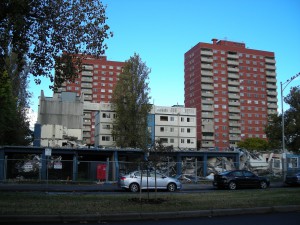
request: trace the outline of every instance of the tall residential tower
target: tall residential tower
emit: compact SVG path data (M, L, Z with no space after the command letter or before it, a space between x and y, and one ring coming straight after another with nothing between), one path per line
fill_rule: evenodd
M207 43L199 43L185 53L184 62L185 94L185 107L193 107L197 109L197 139L200 148L215 148L221 150L231 147L235 147L237 142L247 138L256 137L266 139L264 129L267 123L268 114L272 114L277 113L276 69L274 52L265 51L246 48L245 44L231 41L212 39L213 44Z

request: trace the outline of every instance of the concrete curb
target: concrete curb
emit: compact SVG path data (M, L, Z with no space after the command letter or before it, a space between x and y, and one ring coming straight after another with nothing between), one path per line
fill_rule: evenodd
M16 215L0 215L0 223L40 223L44 222L59 223L66 223L75 222L80 223L95 222L124 221L151 220L189 218L206 217L229 216L247 214L258 214L275 213L296 212L300 212L300 205L289 205L287 206L261 207L251 208L224 209L201 210L193 211L166 212L142 213L135 213L113 214L107 214L103 215L99 214L87 215L22 215L24 216Z

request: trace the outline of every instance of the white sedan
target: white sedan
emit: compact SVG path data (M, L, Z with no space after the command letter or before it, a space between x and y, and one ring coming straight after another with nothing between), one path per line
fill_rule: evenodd
M174 178L169 177L159 173L156 173L156 177L154 171L144 171L141 175L141 171L135 171L120 177L120 184L121 188L129 190L132 192L137 192L141 189L164 189L173 192L182 188L182 186L179 180Z

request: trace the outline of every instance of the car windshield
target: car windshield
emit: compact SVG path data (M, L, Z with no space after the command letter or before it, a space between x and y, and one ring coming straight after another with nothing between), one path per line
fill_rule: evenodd
M221 172L220 175L226 175L230 173L230 171L224 171L226 172Z

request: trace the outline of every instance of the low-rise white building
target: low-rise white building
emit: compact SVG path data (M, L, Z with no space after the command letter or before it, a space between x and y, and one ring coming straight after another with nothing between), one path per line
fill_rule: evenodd
M155 140L161 140L164 144L168 146L172 145L176 150L185 149L197 149L196 130L196 108L186 108L182 106L175 106L171 107L157 106L153 105L152 109L150 114L154 116L154 132Z
M154 144L156 140L161 140L164 145L169 146L173 146L174 150L187 149L197 149L196 132L196 110L193 108L186 108L182 106L175 106L171 107L157 106L153 105L151 110L148 116L148 127L151 136L152 144ZM116 114L111 103L100 103L100 111L96 113L95 118L95 146L108 147L115 147L115 143L112 134L113 122Z

